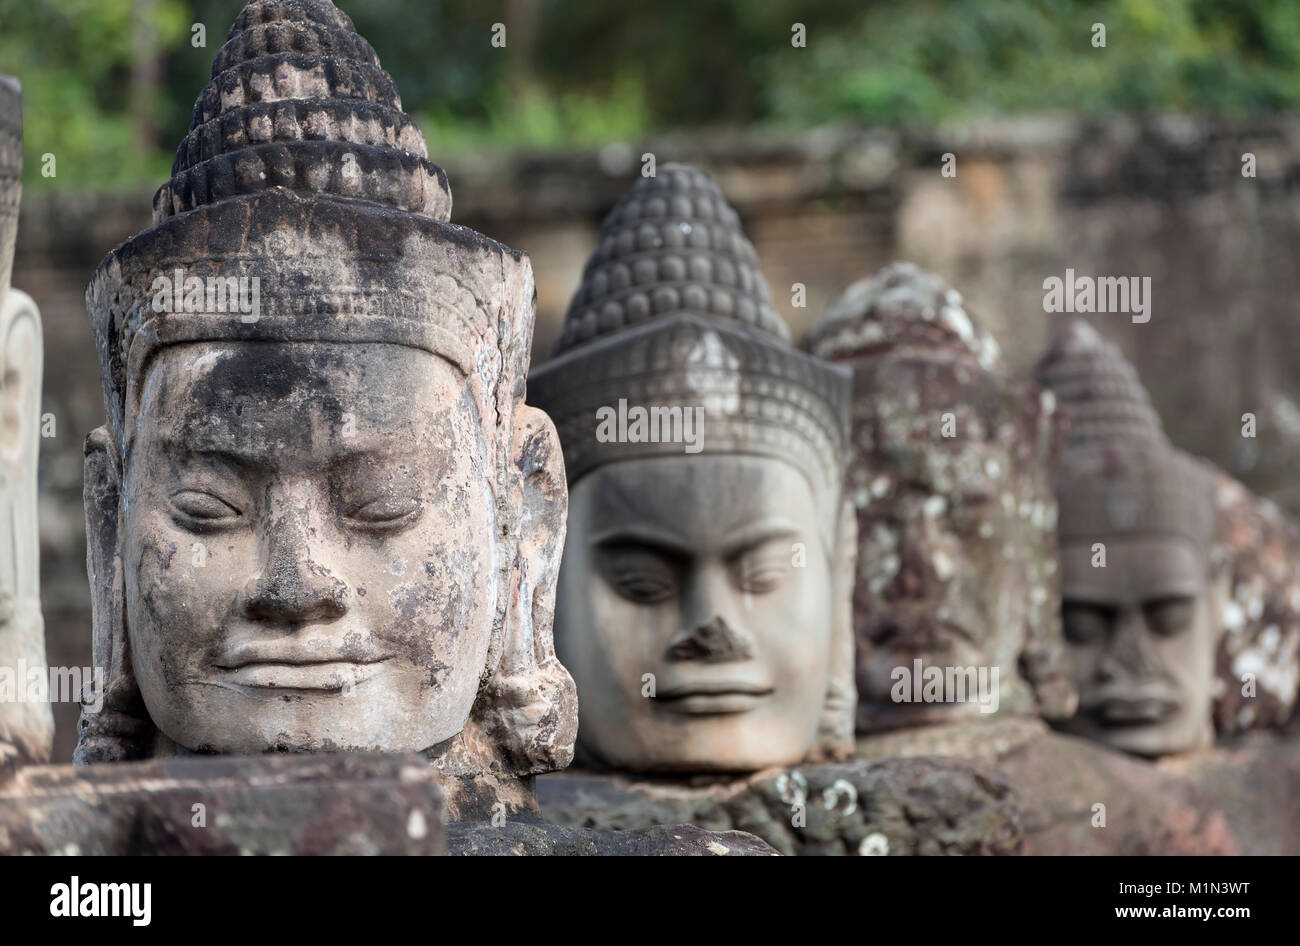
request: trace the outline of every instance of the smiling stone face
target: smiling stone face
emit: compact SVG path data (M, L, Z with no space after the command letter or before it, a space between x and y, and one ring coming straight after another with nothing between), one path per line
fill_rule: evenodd
M188 749L246 753L277 749L423 750L462 731L486 661L496 605L493 576L494 504L485 469L487 435L459 371L436 356L409 347L381 344L231 342L171 346L158 353L147 370L125 470L123 552L132 664L149 713L165 735Z
M793 468L775 459L726 455L624 461L602 466L573 486L568 533L557 601L558 653L577 681L580 697L580 747L589 757L608 766L636 771L742 771L800 761L814 743L830 680L833 586L829 539L835 523L822 522L809 483Z
M536 289L528 257L465 227L450 225L451 190L373 49L329 0L253 1L238 17L216 60L169 179L155 195L153 225L112 250L97 269L85 296L101 368L107 424L87 437L84 484L95 664L104 667L103 712L82 714L76 761L111 762L196 750L227 752L364 749L421 751L457 785L448 793L448 817L481 817L499 800L515 811L536 808L528 777L568 765L577 728L575 687L553 653L551 617L567 503L558 437L548 417L525 402ZM237 292L240 311L189 286Z

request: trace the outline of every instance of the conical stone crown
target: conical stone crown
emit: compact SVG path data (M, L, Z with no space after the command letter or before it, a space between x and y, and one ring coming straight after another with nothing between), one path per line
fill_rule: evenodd
M1090 541L1109 535L1174 535L1184 537L1208 555L1214 538L1213 483L1201 463L1171 445L1136 371L1116 346L1101 337L1088 323L1077 319L1062 326L1037 368L1038 381L1055 394L1065 427L1065 441L1056 478L1060 541Z
M602 224L599 243L585 267L582 284L572 300L555 355L623 330L677 314L693 314L731 323L788 341L790 332L772 306L770 291L762 275L756 251L741 229L739 217L707 174L689 165L664 164L653 178L642 178L615 207Z
M195 102L190 131L177 150L171 179L159 189L154 202L154 222L234 196L277 187L329 197L363 200L442 220L450 218L451 196L445 173L428 159L424 138L403 110L397 89L369 43L356 32L350 19L327 0L254 0L241 12L214 61L211 81Z
M214 60L211 80L196 100L190 130L178 148L171 178L155 194L153 226L118 246L100 265L87 291L87 305L99 352L110 431L122 446L130 382L158 346L184 341L239 340L382 342L413 346L438 354L485 382L485 399L527 367L533 317L531 268L524 255L466 228L450 225L451 196L444 172L428 160L425 140L402 108L396 86L349 18L328 0L253 0L243 8ZM246 300L257 285L257 313L237 313L224 303L232 292Z
M1075 319L1065 324L1057 333L1037 368L1038 382L1054 392L1069 423L1067 449L1073 449L1122 437L1164 445L1169 444L1161 422L1134 368L1115 345L1103 338L1086 321Z

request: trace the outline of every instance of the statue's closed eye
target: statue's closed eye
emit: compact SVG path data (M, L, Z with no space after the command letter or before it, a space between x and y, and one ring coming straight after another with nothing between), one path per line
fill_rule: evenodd
M1158 634L1165 636L1171 636L1190 626L1195 615L1195 602L1193 598L1179 596L1156 601L1145 605L1144 610L1148 625Z
M354 524L367 529L385 531L396 531L412 524L421 516L423 508L419 500L411 497L398 497L386 496L362 503L351 508L344 516Z
M1072 644L1080 645L1100 642L1107 637L1114 619L1113 610L1095 605L1065 601L1062 608L1062 620L1065 637Z
M630 601L641 604L656 604L670 599L677 594L677 576L674 569L659 556L649 551L631 548L607 548L599 551L602 574L619 595Z
M213 528L233 523L241 517L240 510L230 503L208 492L188 489L176 493L171 496L174 520L183 527L195 531Z
M734 572L736 583L740 590L752 594L764 594L775 590L782 582L792 565L792 553L790 543L767 543L762 547L749 551L737 560Z

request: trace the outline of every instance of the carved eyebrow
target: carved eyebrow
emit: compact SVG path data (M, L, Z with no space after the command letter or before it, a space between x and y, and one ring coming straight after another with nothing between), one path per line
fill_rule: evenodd
M675 537L656 529L643 527L621 525L611 529L595 533L592 538L592 544L603 549L619 546L641 546L661 556L681 559L691 557L695 551Z
M1196 591L1170 587L1144 597L1140 603L1143 608L1157 607L1174 604L1195 602Z
M795 540L801 532L793 524L780 520L770 520L744 526L726 538L723 543L723 557L730 558L767 542L779 540Z
M221 448L198 448L173 438L166 438L163 443L164 452L174 460L182 463L194 459L216 463L230 468L232 472L246 473L263 465L261 460L257 457Z
M1081 593L1073 593L1066 595L1062 595L1062 607L1070 607L1085 608L1097 610L1112 611L1119 609L1122 605L1110 599L1089 595L1086 591Z

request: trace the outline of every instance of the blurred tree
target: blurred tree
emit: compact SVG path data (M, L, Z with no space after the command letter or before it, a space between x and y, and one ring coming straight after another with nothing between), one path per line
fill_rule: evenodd
M796 129L824 122L897 123L1042 109L1077 112L1169 108L1236 114L1300 107L1300 3L1295 0L835 0L663 0L652 5L581 0L344 0L340 3L379 52L437 155L465 147L584 146L668 129L765 123ZM159 145L181 140L214 55L241 6L240 0L0 0L0 71L18 75L26 88L29 167L47 150L59 156L59 174L83 185L162 180L171 161ZM1107 27L1107 47L1092 47L1092 23ZM494 22L507 26L506 48L490 44ZM791 26L806 26L806 48L791 46ZM207 28L206 48L191 45L191 25Z
M157 171L167 162L158 150L138 141L139 130L132 122L130 80L134 65L132 19L134 0L0 0L0 72L18 76L24 87L24 116L25 184L75 182L82 186L160 178ZM185 29L186 4L180 0L155 0L153 15L158 46L169 47L179 42ZM48 182L40 176L40 157L47 152L56 155L58 178Z

